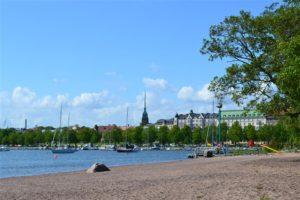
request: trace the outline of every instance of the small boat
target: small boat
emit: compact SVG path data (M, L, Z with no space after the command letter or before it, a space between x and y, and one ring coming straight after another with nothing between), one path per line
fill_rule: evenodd
M115 145L106 145L105 148L105 150L110 151L115 151L116 149Z
M154 146L149 149L151 150L157 150L157 151L162 149L158 146Z
M124 147L119 147L115 150L118 151L116 152L123 153L138 152L140 150L137 146L133 145L126 144L126 146Z
M54 133L53 138L51 144L52 149L51 150L53 154L67 154L74 153L78 150L74 148L72 148L68 145L68 141L66 145L62 145L61 141L62 135L62 130L61 126L62 122L62 106L61 104L60 113L60 121L58 137L58 146L55 146L54 144L56 133ZM68 128L69 126L70 114L69 112L68 121Z
M130 144L128 144L127 139L128 136L127 135L128 133L127 132L128 126L129 128L128 119L128 108L127 106L126 119L126 131L125 129L126 136L125 145L126 143L125 147L118 147L117 146L116 151L120 153L125 153L136 152L140 150L140 148L134 145Z
M52 151L53 154L66 154L64 153L68 154L66 153L70 154L68 153L73 153L77 151L76 149L67 147L56 147L58 148L53 148Z
M206 157L213 157L215 153L215 151L213 147L202 146L200 147L195 148L194 152L188 155L188 158L196 158L201 156Z

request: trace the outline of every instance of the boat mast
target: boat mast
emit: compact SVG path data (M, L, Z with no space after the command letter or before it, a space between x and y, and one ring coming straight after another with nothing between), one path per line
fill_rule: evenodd
M126 133L126 137L125 144L127 144L127 138L128 140L127 136L128 137L127 135L128 133L127 132L128 126L129 128L128 119L128 107L127 105L126 114L126 131L125 129Z
M211 141L213 147L214 139L214 134L213 136L214 132L213 134L213 128L212 124L215 124L213 122L214 108L214 99L213 101L213 105L212 103L213 107L212 112L213 110L213 112L211 116L210 117L210 122L211 120L210 125L212 126L211 133Z
M60 114L60 118L59 131L60 135L59 140L59 146L61 146L61 142L62 132L62 127L61 129L62 123L62 105L61 103Z
M69 134L70 120L70 113L69 111L68 118L68 122L67 135L67 144L69 144Z

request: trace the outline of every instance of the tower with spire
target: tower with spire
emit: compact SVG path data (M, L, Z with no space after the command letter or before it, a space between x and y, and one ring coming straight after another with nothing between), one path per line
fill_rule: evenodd
M145 91L144 100L144 109L142 117L141 125L144 126L149 124L149 120L147 111L146 106L146 93Z

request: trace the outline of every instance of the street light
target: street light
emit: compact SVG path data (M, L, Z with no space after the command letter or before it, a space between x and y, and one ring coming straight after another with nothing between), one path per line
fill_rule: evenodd
M222 104L220 101L217 106L218 110L219 108L218 119L219 122L218 127L218 140L220 145L221 143L221 112Z

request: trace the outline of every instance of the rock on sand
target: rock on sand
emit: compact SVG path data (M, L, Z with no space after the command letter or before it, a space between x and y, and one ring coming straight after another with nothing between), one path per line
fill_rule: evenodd
M104 164L96 163L94 164L88 169L87 170L86 172L89 173L94 173L99 172L110 171L110 169L106 166Z

